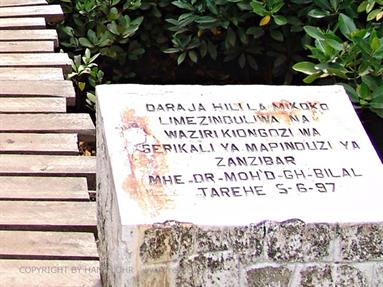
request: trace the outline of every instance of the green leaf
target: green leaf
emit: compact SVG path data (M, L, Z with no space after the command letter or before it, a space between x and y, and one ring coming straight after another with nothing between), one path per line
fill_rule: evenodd
M370 45L371 49L375 52L381 47L381 43L379 38L378 37L374 37L371 41Z
M74 37L74 29L72 27L68 26L64 26L63 28L62 26L60 30L66 34L67 35L71 37Z
M370 103L370 107L378 109L383 109L383 90L379 97L374 98Z
M263 36L264 34L264 30L262 28L255 26L253 27L251 27L246 30L246 34L251 35L252 35L254 39L257 39Z
M367 21L370 21L376 18L378 14L382 12L382 11L381 7L380 9L376 9L370 12L367 17Z
M368 87L365 83L362 82L360 85L358 85L356 90L359 97L360 98L367 101L371 99L371 96L370 91Z
M167 48L169 49L165 49L164 48L163 53L171 54L172 53L176 53L180 51L179 48Z
M197 63L198 59L197 53L194 51L192 50L188 52L188 55L191 61L195 63Z
M313 18L318 18L318 19L326 17L330 15L330 12L326 11L327 10L317 9L313 9L308 12L308 16L309 16Z
M304 31L311 37L318 40L323 40L325 39L324 34L318 27L308 26L304 26Z
M232 46L230 47L234 47L236 42L236 35L233 29L229 27L227 31L227 34L225 39L225 43L227 47Z
M108 20L113 21L113 20L117 20L119 17L119 13L116 7L112 7L109 12L108 17L107 15Z
M258 1L255 1L253 0L250 4L253 10L253 12L260 16L264 16L267 15L267 11L264 7L262 3Z
M215 45L210 41L208 41L208 47L207 45L208 51L208 52L210 56L213 60L216 60L217 56L217 49Z
M355 103L359 103L359 98L354 88L348 84L342 83L340 84L343 86L351 101Z
M89 49L87 48L85 51L85 57L86 59L90 59L91 55L91 53Z
M366 7L366 13L367 13L371 12L375 5L375 1L367 1L368 3Z
M173 5L179 8L188 10L193 11L194 9L192 5L186 2L182 1L175 1L171 2Z
M362 78L362 82L366 84L370 90L375 91L380 86L380 82L377 77L370 76L366 75L365 75L360 78Z
M177 59L177 64L179 65L184 62L184 61L186 57L186 52L185 52L181 54L180 54Z
M338 9L339 0L330 0L331 8L332 6L333 11L337 11Z
M379 117L383 118L383 109L376 109L370 108L370 110L377 114Z
M208 50L207 49L207 45L206 41L202 41L200 47L199 46L199 51L202 59L203 58L207 55Z
M284 16L274 15L272 16L276 24L280 26L287 24L287 20Z
M355 24L351 18L344 14L340 13L338 20L339 28L342 33L345 37L349 39L352 32L356 31L356 27Z
M329 75L337 76L338 77L346 80L348 79L347 75L346 75L348 71L346 70L342 67L341 66L339 67L335 65L332 65L328 67L327 71Z
M343 48L343 44L333 39L327 38L327 36L325 40L328 45L334 49L338 51L342 51L344 47Z
M275 1L271 1L274 2L271 6L272 6L272 9L270 11L271 14L275 14L275 13L279 12L280 9L284 6L284 2L282 1L277 0Z
M215 15L218 15L219 13L217 9L217 7L214 0L206 0L206 4L210 12L211 12Z
M82 91L85 89L86 83L84 82L78 82L77 84L81 92Z
M281 34L283 33L277 30L271 30L270 32L270 36L275 40L279 42L283 42L284 38L283 34Z
M372 94L372 98L376 101L381 101L379 102L383 103L383 86L380 86L378 87L374 90Z
M326 0L314 0L313 2L317 5L323 9L327 10L331 10L331 7L328 1Z
M362 1L357 8L357 12L360 13L366 11L367 6L368 2L369 1Z
M91 48L95 47L94 46L87 38L81 37L79 40L80 45L84 47Z
M318 73L318 70L315 69L315 64L305 61L301 61L303 62L296 63L292 68L296 71L301 72L305 74L310 75Z
M310 75L305 78L304 79L303 81L305 82L303 83L310 84L316 80L316 79L320 78L323 73L322 72L318 72L318 73Z
M195 21L196 22L200 24L209 24L214 23L218 21L217 18L209 16L200 16L196 18Z

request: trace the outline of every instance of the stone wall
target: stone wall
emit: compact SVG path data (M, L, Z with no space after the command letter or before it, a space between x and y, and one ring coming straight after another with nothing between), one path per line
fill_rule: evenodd
M298 219L280 223L267 221L257 224L238 227L206 227L170 222L139 228L139 234L134 234L137 252L117 237L109 238L109 249L101 249L101 258L111 258L111 254L115 254L112 262L102 261L101 268L108 268L108 272L103 272L104 286L154 286L158 287L165 286L258 286L334 286L338 287L375 286L383 286L383 224L306 224Z
M267 221L259 224L240 227L200 227L175 223L168 223L147 229L140 247L140 256L142 267L142 272L139 277L139 286L302 286L345 286L383 286L383 225L375 224L344 224L340 225L318 224L307 224L297 219L280 223Z

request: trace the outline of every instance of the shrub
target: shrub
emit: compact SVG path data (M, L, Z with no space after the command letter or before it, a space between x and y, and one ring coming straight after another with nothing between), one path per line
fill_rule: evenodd
M135 76L135 81L168 83L193 82L192 78L201 83L243 83L296 84L301 82L301 77L295 70L306 74L305 82L310 83L316 80L319 84L340 82L344 84L353 101L361 107L367 107L382 115L382 34L382 29L379 22L383 17L382 0L368 0L360 2L348 0L139 0L59 0L66 13L66 21L58 26L61 47L74 55L83 54L89 48L88 56L99 55L97 60L98 67L93 66L90 72L72 75L84 92L102 80L102 69L105 73L105 81L126 82Z
M383 17L383 1L364 1L357 6L350 1L344 8L344 12L348 12L348 15L339 13L337 18L325 22L327 25L326 30L312 26L305 26L304 29L309 36L314 39L314 46L310 45L305 46L311 53L310 58L314 59L317 63L305 61L296 64L293 68L308 75L303 82L310 83L319 78L332 78L334 82L339 82L343 84L351 99L357 106L370 109L382 117L383 117L383 69L382 65L383 53L383 28L379 22ZM324 20L332 14L327 10L323 10L323 12L319 13ZM337 3L342 1L331 1Z

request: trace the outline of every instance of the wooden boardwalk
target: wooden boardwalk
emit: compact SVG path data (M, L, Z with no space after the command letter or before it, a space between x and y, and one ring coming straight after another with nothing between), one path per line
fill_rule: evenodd
M0 286L40 286L44 287L79 286L93 287L100 286L99 261L96 243L96 205L90 198L95 186L95 176L96 162L95 157L80 155L78 142L80 137L95 141L95 127L88 114L67 113L67 107L75 106L75 92L71 82L64 80L64 74L70 71L71 62L67 54L54 52L58 45L57 31L46 28L46 23L54 23L63 19L63 13L59 5L47 5L46 0L0 0Z

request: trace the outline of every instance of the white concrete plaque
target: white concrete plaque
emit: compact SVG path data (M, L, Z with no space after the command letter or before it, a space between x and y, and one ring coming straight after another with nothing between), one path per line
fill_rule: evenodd
M241 225L267 220L281 221L295 217L308 222L372 222L383 221L382 203L383 191L379 182L383 177L382 165L365 132L343 88L339 86L310 87L272 86L182 86L105 85L97 87L98 102L116 193L122 225L148 224L173 220L203 225Z

